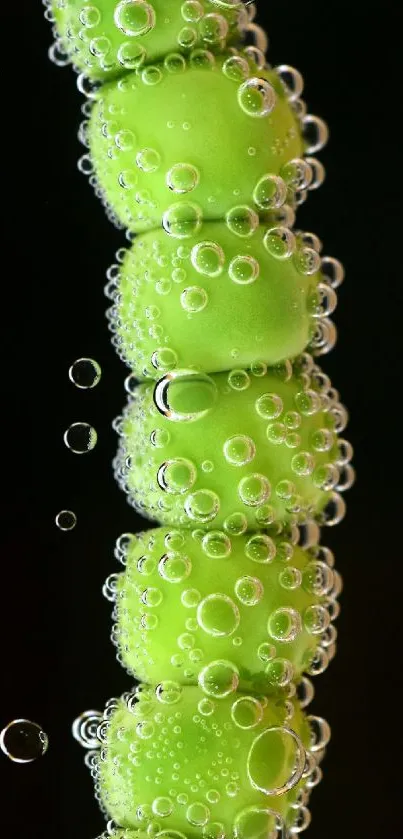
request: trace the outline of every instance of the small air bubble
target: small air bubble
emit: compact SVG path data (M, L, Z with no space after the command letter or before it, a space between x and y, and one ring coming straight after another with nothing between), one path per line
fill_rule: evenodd
M75 528L77 522L77 518L74 512L67 510L62 510L57 514L55 518L55 522L58 528L62 531L69 531Z
M88 358L79 358L69 367L69 377L72 383L81 389L89 389L95 387L99 382L101 378L101 369L99 364L95 360Z
M65 445L74 453L81 454L93 450L97 442L97 434L94 428L87 423L78 422L73 424L65 431L63 438Z

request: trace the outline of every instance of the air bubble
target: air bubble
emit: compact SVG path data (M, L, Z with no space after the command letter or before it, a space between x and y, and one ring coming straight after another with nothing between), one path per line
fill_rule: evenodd
M117 27L125 36L141 36L147 34L155 25L155 13L153 7L144 0L121 0L114 9L114 20Z
M274 393L265 393L256 400L255 404L255 408L257 412L262 418L271 420L276 419L283 413L283 403L281 397Z
M306 608L303 615L304 626L307 632L313 635L320 635L326 630L330 622L330 616L325 606L318 604L314 604Z
M232 233L242 238L246 238L252 236L259 226L259 218L257 213L251 208L246 205L232 207L227 213L225 217L227 226Z
M218 514L220 507L220 501L218 495L211 490L201 489L188 496L185 502L184 509L191 520L202 523L206 523L212 521Z
M63 439L65 444L73 453L82 454L93 450L97 442L97 434L94 428L87 423L78 422L71 425L64 434Z
M275 71L282 82L288 101L294 101L300 97L304 88L304 81L300 72L293 67L285 64L275 68Z
M265 671L271 685L276 688L282 688L291 682L294 674L293 667L289 660L282 658L275 658L270 660Z
M292 231L285 227L276 227L268 230L264 237L264 244L269 254L278 259L287 259L293 254L296 248L296 240Z
M229 267L229 276L234 282L240 285L248 285L254 282L258 278L260 271L260 266L258 261L253 257L249 255L238 255L231 260Z
M223 250L218 243L209 241L199 243L192 248L191 255L191 261L194 268L201 274L211 277L219 276L222 272L225 261L225 255Z
M160 487L165 491L172 494L182 494L187 492L195 483L197 476L196 468L192 462L183 458L177 458L165 462L159 469L157 475L157 480Z
M198 233L202 223L202 211L197 205L189 203L182 203L173 205L167 209L163 215L163 226L167 233L174 238L183 239L189 238Z
M156 699L163 704L170 705L176 704L180 701L182 693L182 688L180 684L173 681L168 680L160 683L155 690Z
M67 510L62 510L57 514L55 518L55 522L58 528L62 531L69 531L75 528L77 522L77 518L74 512Z
M253 192L253 199L257 206L262 210L268 210L279 209L285 202L287 195L287 187L283 180L279 176L267 174L259 180Z
M296 251L294 258L294 262L297 269L302 275L310 276L318 272L321 266L321 259L319 254L313 248L303 247Z
M119 46L117 53L117 57L120 64L127 70L136 70L144 62L147 54L143 45L135 42L125 42Z
M290 566L281 571L279 575L279 582L282 588L289 590L294 590L300 587L302 580L302 575L300 570L294 567Z
M158 570L161 577L166 581L170 583L181 583L190 575L192 566L190 559L186 556L180 553L172 551L163 555L160 560L158 566Z
M244 514L239 512L235 512L226 518L223 525L224 529L229 535L234 537L239 536L246 532L248 524L247 519Z
M102 721L102 716L100 712L93 710L87 710L78 716L74 721L72 725L72 736L79 742L81 746L87 749L95 749L100 747L100 740L98 736L98 730L99 726Z
M303 571L302 578L302 584L305 591L318 597L321 597L327 594L332 588L334 580L334 575L332 570L325 562L313 560L307 564Z
M245 696L236 700L231 707L231 717L235 725L239 728L247 730L254 728L260 723L263 717L263 708L260 702L255 697L249 696Z
M224 40L228 33L228 24L226 19L221 14L210 13L204 15L200 21L199 28L200 35L203 41L210 45L214 45L218 44Z
M137 153L136 158L136 164L143 172L148 173L152 173L158 170L161 162L161 157L159 153L155 150L151 148L143 148Z
M251 77L241 84L238 90L238 102L243 111L249 116L256 118L261 118L266 116L272 112L276 104L276 95L273 87L265 80L261 78Z
M268 796L281 795L295 787L301 779L304 770L306 758L305 750L299 738L294 731L286 727L274 726L267 729L257 736L252 745L247 758L247 770L249 781L253 787Z
M204 288L197 286L192 286L185 289L182 293L180 298L182 307L187 313L197 313L203 310L207 306L208 300L208 295Z
M182 4L181 9L182 18L188 22L198 22L204 14L203 5L197 0L186 0Z
M271 491L270 483L266 477L258 473L253 474L245 477L239 482L238 489L238 493L241 500L248 506L254 507L262 505L270 497Z
M225 441L223 448L224 455L227 461L232 465L240 467L244 466L254 459L256 452L256 448L252 439L245 435L236 435Z
M243 576L236 581L235 586L235 593L239 601L245 606L253 606L260 602L263 596L264 592L263 584L258 578L250 576Z
M42 729L37 723L24 719L16 719L4 727L0 733L0 747L4 754L12 761L18 763L29 763L44 755L48 747L48 737Z
M95 387L99 382L101 378L101 369L99 365L95 360L88 358L79 358L69 367L69 377L73 384L74 384L81 389L89 389Z
M239 625L240 619L239 611L236 605L227 595L218 593L209 595L202 600L199 605L197 611L197 618L199 626L208 634L215 637L227 637L233 634Z
M203 536L202 541L202 549L209 558L218 559L226 558L230 555L232 548L231 541L227 535L221 531L217 530L218 531L210 531Z
M302 133L305 144L305 152L308 156L314 154L322 149L327 143L329 135L329 131L325 122L321 119L315 116L307 114L302 121Z
M200 802L193 802L187 809L186 813L186 817L189 823L196 827L201 827L207 823L210 817L210 811L207 806Z
M200 178L199 170L193 165L186 163L177 163L167 172L166 182L169 189L177 194L185 194L191 192L198 185Z
M249 69L249 65L246 59L238 55L232 55L224 61L222 68L224 75L231 80L238 82L241 82L248 78L250 70Z
M248 558L256 562L266 564L274 560L276 553L276 546L272 539L267 534L255 534L247 541L245 548L245 553Z
M302 631L302 623L299 613L293 609L284 607L278 609L273 612L268 621L268 632L274 640L284 643L292 643Z
M198 420L205 416L214 407L217 397L217 388L214 380L206 374L195 372L191 370L179 370L168 374L156 383L153 396L154 403L160 413L169 420L175 422L186 422Z
M283 839L284 835L283 822L277 811L267 808L259 808L255 806L251 806L241 811L235 818L233 832L235 839Z
M325 719L311 715L307 717L310 728L310 742L309 751L314 753L319 751L327 746L331 738L331 730L329 725Z
M167 347L159 348L153 352L151 358L151 362L154 368L162 371L169 370L176 367L178 360L177 353L171 348Z
M218 698L223 698L236 691L239 683L239 675L238 670L232 662L224 660L218 660L209 663L199 674L198 680L201 688L208 696Z

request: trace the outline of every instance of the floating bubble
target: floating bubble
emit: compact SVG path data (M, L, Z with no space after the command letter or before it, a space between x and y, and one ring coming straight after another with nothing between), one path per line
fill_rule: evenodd
M165 491L172 494L182 494L187 492L195 483L197 476L196 468L192 462L183 458L177 458L164 462L160 467L157 474L157 480L160 487Z
M287 195L287 187L284 181L278 175L267 174L259 180L254 190L253 195L254 201L259 208L263 210L268 210L279 209L285 202Z
M191 255L191 261L193 266L198 272L207 276L214 277L219 276L222 272L225 261L225 255L223 249L217 242L209 241L204 241L197 244L192 248Z
M203 310L207 306L208 300L208 295L204 288L197 286L192 286L187 288L182 292L180 300L183 309L189 313L197 313Z
M236 435L225 441L223 448L225 459L232 465L242 467L254 459L256 452L256 448L252 439L245 435Z
M236 206L230 209L226 214L226 223L230 231L241 238L251 237L259 225L259 216L253 209L245 205L242 206Z
M97 434L94 428L87 423L82 422L73 423L65 432L63 438L65 444L73 453L82 454L93 450L97 442Z
M213 520L219 512L220 506L220 501L217 494L210 490L203 489L195 492L186 498L184 507L185 511L191 520L202 523L206 523Z
M57 514L55 518L55 522L58 528L63 531L67 531L71 530L75 527L77 522L77 518L74 512L67 510L62 510Z
M302 624L300 615L295 609L283 607L276 610L272 613L268 621L268 631L273 639L283 643L288 643L293 642L302 631Z
M270 483L266 477L258 473L254 473L245 477L239 482L238 489L239 496L243 503L253 507L262 505L270 497L271 491Z
M200 173L196 167L187 163L177 163L167 172L166 182L169 189L177 194L185 194L191 192L198 185L200 178Z
M236 726L242 729L250 729L256 727L261 721L263 717L263 708L260 702L255 697L249 696L245 696L236 700L231 707L231 717Z
M241 603L246 606L253 606L260 602L264 593L264 588L262 583L258 578L246 575L238 579L235 584L235 594Z
M167 233L174 238L183 239L189 238L196 234L200 229L202 222L202 211L197 205L189 203L178 203L168 208L163 215L163 226Z
M218 660L209 663L199 674L198 680L201 688L209 696L219 698L223 698L236 691L239 683L239 675L238 670L232 662L225 660Z
M204 535L202 539L202 550L211 558L216 558L221 559L226 558L230 555L232 548L231 541L227 535L221 531L210 531Z
M260 271L260 266L258 261L253 257L249 255L238 255L231 260L228 271L231 279L236 283L240 285L248 285L254 282L258 278Z
M255 534L247 541L245 548L245 553L248 558L258 563L268 564L276 557L276 546L273 540L266 534Z
M208 634L216 637L221 636L227 637L233 634L239 625L240 619L239 610L233 601L225 594L218 593L209 595L202 600L199 605L197 611L197 619L200 627Z
M101 378L101 369L99 364L95 360L88 358L79 358L69 367L69 377L73 384L74 384L81 389L89 389L95 387L99 382Z
M48 737L42 729L37 723L24 719L16 719L4 727L0 733L0 748L7 757L14 762L19 763L29 763L44 755L48 747Z
M181 553L173 552L168 552L162 556L159 562L158 567L159 574L168 582L173 583L178 583L182 582L190 575L192 566L190 559Z

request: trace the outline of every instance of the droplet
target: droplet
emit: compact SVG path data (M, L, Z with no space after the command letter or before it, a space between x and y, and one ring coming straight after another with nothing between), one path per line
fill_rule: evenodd
M208 295L204 288L197 286L192 286L187 288L182 292L180 300L183 309L189 313L197 313L203 310L207 306L208 300Z
M244 606L253 606L260 602L263 596L264 592L263 584L258 578L250 576L243 576L236 581L235 586L235 593L237 597Z
M270 483L266 477L258 473L255 473L242 478L238 485L238 493L241 500L248 506L252 506L253 507L262 505L270 497L271 491Z
M219 276L222 272L225 261L225 255L223 249L217 242L209 241L204 241L197 244L192 248L191 255L191 260L193 267L200 273L212 277Z
M225 441L223 448L224 455L227 461L232 465L241 467L250 462L255 457L256 451L255 445L252 439L245 435L236 435Z
M268 621L268 631L272 638L283 643L289 643L295 640L302 630L302 624L300 614L294 609L284 607L276 610L272 613Z
M98 363L92 359L88 358L79 358L69 367L69 378L79 389L87 389L95 387L99 383L101 376L101 369Z
M57 526L60 530L65 531L73 530L77 522L77 518L74 512L67 510L62 510L57 514L55 518L55 522Z
M173 583L178 583L182 582L190 575L192 566L189 558L182 554L173 551L167 553L162 556L159 562L158 567L159 574L168 582Z
M231 707L231 717L236 726L242 729L251 729L257 726L261 721L263 717L263 708L260 702L255 697L249 696L245 696L236 700Z
M216 385L213 379L207 375L189 370L171 371L156 383L153 395L154 403L161 414L171 421L177 422L198 420L205 416L213 407L216 401L218 394Z
M218 660L209 663L199 674L198 680L201 688L208 696L219 698L223 698L236 691L239 683L239 675L238 670L232 662L224 660Z
M177 194L185 194L191 192L199 184L200 176L198 169L193 165L186 163L177 163L167 172L166 182L169 189Z
M114 21L118 29L126 36L143 36L155 26L155 14L153 6L143 0L122 0L116 6L114 12Z
M283 180L277 175L267 174L259 180L253 192L253 197L254 201L259 208L263 210L268 210L279 209L284 203L287 196L287 187Z
M206 523L213 520L218 514L220 507L220 501L217 494L210 490L204 489L195 492L186 498L184 509L190 519L202 523Z
M255 806L251 806L241 811L235 818L233 831L235 839L281 839L284 835L282 819L276 811L268 808L259 808Z
M183 458L177 458L165 462L160 467L157 474L157 480L160 487L165 491L172 494L182 494L187 492L195 483L197 476L196 468L192 462Z
M208 634L214 636L229 636L233 634L239 625L240 619L239 611L236 605L227 595L218 593L209 595L202 600L199 605L197 611L197 619L200 627Z
M276 546L272 539L268 535L260 533L261 534L256 534L251 537L246 544L245 549L245 553L248 558L256 562L266 564L274 560L276 556Z
M296 246L296 241L295 236L292 231L285 227L276 227L268 229L264 237L264 244L269 254L277 259L287 259L294 253Z
M48 737L39 725L26 719L16 719L4 727L0 733L0 748L7 757L14 762L21 763L29 763L44 755L48 747Z
M210 531L203 536L202 541L202 550L211 558L216 558L221 559L226 558L230 555L232 547L231 541L227 535L221 531Z
M78 422L71 425L64 434L63 439L66 446L74 453L85 453L93 450L97 442L97 434L94 428L87 423Z
M241 206L236 206L230 209L226 214L226 223L230 231L241 238L246 238L252 236L259 226L259 218L257 213L251 208L245 205Z
M275 106L276 102L276 95L273 87L265 80L261 78L252 77L243 82L238 89L238 102L244 112L249 116L257 118L261 118L266 116L271 113Z
M231 279L236 283L240 285L248 285L254 282L258 278L260 271L260 266L258 261L253 257L249 255L238 255L231 260L228 271Z
M247 760L247 771L249 780L252 786L266 795L281 795L295 787L301 779L304 770L306 758L305 750L299 738L293 730L283 726L274 726L267 729L257 736L252 744Z
M178 203L168 208L163 215L163 226L167 233L174 238L183 239L189 238L198 233L202 223L202 211L197 205L189 203Z

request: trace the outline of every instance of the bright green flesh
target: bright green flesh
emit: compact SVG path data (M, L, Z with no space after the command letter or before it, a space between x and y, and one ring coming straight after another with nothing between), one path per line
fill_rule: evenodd
M103 87L91 115L88 136L92 161L98 182L117 219L132 231L141 232L160 227L163 215L169 210L170 228L177 237L191 235L199 229L202 218L209 220L224 219L227 212L237 206L247 204L262 212L266 207L266 198L261 208L254 199L254 192L261 178L267 175L278 175L286 162L303 155L303 146L297 120L285 96L282 85L274 71L258 71L252 61L246 62L246 76L261 79L275 90L276 104L272 112L260 117L252 116L241 107L238 97L242 79L229 78L224 72L230 53L214 58L213 54L207 68L193 67L188 60L179 72L170 72L163 64L130 74L124 78ZM178 183L176 168L180 164L192 167L193 175Z
M260 532L257 538L250 534L231 538L222 532L172 530L157 528L135 536L126 555L126 571L120 577L116 599L117 621L114 632L122 660L133 675L140 681L155 683L161 679L173 679L183 684L196 683L205 667L220 659L230 660L239 672L239 688L267 693L279 684L298 677L309 662L320 641L320 633L307 631L305 624L311 629L309 618L334 584L331 569L315 559L315 551L304 551L280 538L270 539Z
M307 345L314 325L313 311L320 272L310 275L303 274L297 263L299 250L287 258L276 258L265 246L268 228L260 224L255 230L251 221L255 217L252 209L239 224L220 222L203 223L199 232L182 244L162 230L154 231L136 238L120 269L116 290L118 300L109 313L117 338L117 348L122 358L138 378L158 378L158 372L152 362L153 353L161 346L169 346L175 354L177 367L199 369L208 373L229 370L236 364L242 367L251 367L256 360L272 365L301 353ZM250 231L250 235L241 236L232 230L237 229Z

